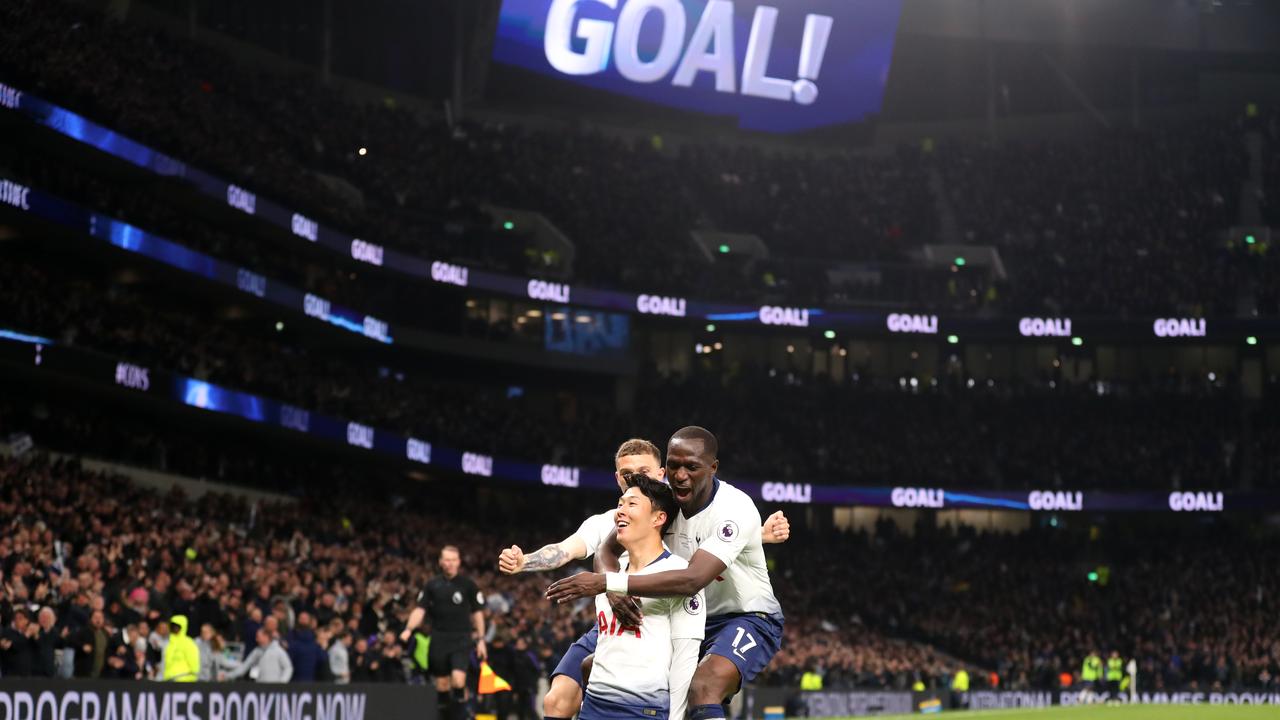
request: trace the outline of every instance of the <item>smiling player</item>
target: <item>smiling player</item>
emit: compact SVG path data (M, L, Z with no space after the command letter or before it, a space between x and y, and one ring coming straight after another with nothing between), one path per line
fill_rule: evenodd
M549 589L546 597L560 603L609 592L641 597L686 597L705 588L708 602L706 637L701 649L703 658L692 681L689 694L690 718L701 720L725 717L721 703L761 671L780 648L784 618L768 576L759 528L759 514L750 496L715 477L718 469L718 443L713 434L701 427L691 426L677 431L670 439L666 462L667 476L681 510L671 531L671 551L689 560L688 568L635 576L620 572L584 573L555 582ZM616 568L620 547L608 540L598 550L601 564Z
M582 720L655 719L684 718L689 683L696 669L699 646L704 636L705 598L700 591L688 597L645 598L640 606L644 616L638 625L632 626L618 618L605 592L595 598L599 639L580 715ZM643 475L631 475L616 512L616 541L626 550L627 560L622 572L632 577L688 568L687 562L669 551L662 542L662 535L675 519L678 509L669 486Z
M591 557L614 529L616 509L586 519L576 532L558 543L547 545L533 553L525 555L519 546L514 545L500 553L499 567L502 572L509 574L557 569L571 561ZM558 664L553 674L550 688L544 700L544 717L548 720L567 720L577 713L582 703L582 662L595 651L599 630L594 627L573 644ZM642 474L661 481L665 473L659 448L650 441L633 438L621 444L615 454L615 478L621 492L627 490L626 475ZM782 543L790 537L789 522L784 513L779 510L770 516L761 530L762 543Z

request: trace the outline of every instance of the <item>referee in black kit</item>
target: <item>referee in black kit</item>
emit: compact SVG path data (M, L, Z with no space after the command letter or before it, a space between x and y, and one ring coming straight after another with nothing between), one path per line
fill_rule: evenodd
M487 657L484 635L483 596L472 579L459 573L461 561L458 549L454 546L444 546L438 562L443 573L433 578L419 595L417 606L412 611L400 639L407 643L426 615L431 617L431 636L428 662L430 673L435 677L440 707L440 720L469 720L472 716L466 683L473 648L481 662Z

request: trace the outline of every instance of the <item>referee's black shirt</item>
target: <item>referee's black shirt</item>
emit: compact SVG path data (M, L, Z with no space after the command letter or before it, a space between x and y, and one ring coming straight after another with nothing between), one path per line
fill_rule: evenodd
M471 618L472 613L484 609L483 596L474 581L468 577L460 574L450 579L440 575L432 579L418 597L418 606L424 609L431 620L432 633L469 634L474 630Z

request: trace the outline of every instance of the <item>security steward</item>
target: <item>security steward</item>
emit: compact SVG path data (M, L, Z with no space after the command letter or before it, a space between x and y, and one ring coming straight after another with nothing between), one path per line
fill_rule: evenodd
M439 565L442 572L431 580L419 595L417 605L412 611L400 639L406 644L426 617L430 617L431 631L428 661L429 671L435 677L441 720L470 720L472 713L466 685L473 649L481 663L488 657L485 645L484 597L472 579L459 573L461 562L459 550L454 546L446 546L441 551Z
M1110 655L1106 663L1106 669L1105 673L1107 689L1112 700L1119 698L1121 689L1122 682L1125 676L1124 667L1124 662L1118 651L1113 650Z
M952 677L951 684L952 697L951 698L951 704L953 709L966 709L969 705L969 700L968 695L970 687L970 675L964 667L959 667Z
M1092 651L1085 659L1082 666L1080 677L1084 689L1100 694L1104 691L1101 686L1103 669L1102 661L1096 651Z

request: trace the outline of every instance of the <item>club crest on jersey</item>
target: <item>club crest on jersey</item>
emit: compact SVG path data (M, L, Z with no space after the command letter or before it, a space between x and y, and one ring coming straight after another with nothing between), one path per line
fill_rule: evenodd
M691 615L698 615L702 609L702 603L698 596L690 596L684 601L683 606L686 612Z
M738 536L739 530L738 526L733 520L726 520L719 528L716 535L723 541L728 542L732 541Z
M462 592L458 591L455 591L452 596L452 602L455 604L461 604L463 600Z

